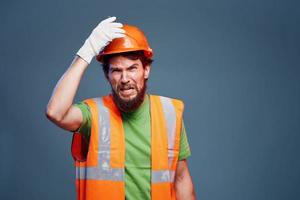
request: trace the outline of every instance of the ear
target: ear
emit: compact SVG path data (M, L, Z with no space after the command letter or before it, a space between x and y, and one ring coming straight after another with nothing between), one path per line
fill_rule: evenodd
M151 67L150 65L146 65L144 69L145 74L144 72L144 78L147 79L149 78Z
M108 70L106 74L104 71L103 69L103 71L104 75L108 82L109 80L110 66L110 64L108 64Z
M109 81L108 73L106 74L105 72L104 75L107 81Z

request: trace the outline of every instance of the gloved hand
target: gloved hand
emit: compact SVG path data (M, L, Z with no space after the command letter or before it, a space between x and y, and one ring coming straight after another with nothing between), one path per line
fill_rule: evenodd
M123 37L125 32L122 28L124 26L120 23L114 22L116 19L116 17L110 17L100 22L92 32L83 45L76 54L79 56L83 59L90 64L90 63L94 56L98 55L100 51L102 51L113 39Z

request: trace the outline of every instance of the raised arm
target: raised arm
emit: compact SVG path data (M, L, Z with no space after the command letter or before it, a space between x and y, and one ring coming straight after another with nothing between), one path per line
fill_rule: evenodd
M73 130L77 129L80 125L82 121L82 114L79 108L72 105L75 96L80 82L83 75L88 66L88 63L80 57L76 55L73 61L69 67L66 71L62 76L56 85L53 92L46 109L46 114L47 118L60 127L69 130Z
M69 67L60 79L56 85L53 92L46 109L46 113L47 118L60 127L64 129L72 131L77 129L81 125L82 119L82 114L79 108L72 105L75 96L80 82L83 75L88 66L93 58L107 45L115 38L124 37L125 32L122 28L123 24L114 22L116 19L116 17L110 17L100 22L92 32L83 45L79 50L77 54Z

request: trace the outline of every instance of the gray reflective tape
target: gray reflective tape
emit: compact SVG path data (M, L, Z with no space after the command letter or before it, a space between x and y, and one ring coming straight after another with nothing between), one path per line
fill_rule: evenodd
M95 101L97 103L98 109L98 121L99 145L100 156L102 154L106 155L105 156L101 156L101 161L99 162L109 162L110 160L110 118L109 111L104 105L102 99L96 98Z
M176 114L174 106L170 98L162 97L160 97L163 108L163 110L165 118L167 124L168 134L168 148L170 149L174 149L175 144L176 128Z
M171 99L166 97L160 97L161 102L162 104L164 115L166 122L167 126L168 138L168 162L169 166L171 166L173 162L174 158L175 138L176 136L176 114L174 106Z
M171 99L166 97L160 97L163 109L164 117L166 121L167 130L168 136L168 161L169 167L171 166L174 160L174 156L175 156L174 152L175 148L176 128L176 111ZM155 170L157 171L152 171L152 181L155 183L170 182L174 182L175 176L175 171L173 170Z
M110 157L111 153L110 148L110 140L111 142L110 133L110 117L109 110L104 106L102 98L94 98L98 108L98 138L99 142L98 151L98 167L76 167L76 178L79 179L105 180L122 181L124 180L124 168L111 168L110 163Z
M168 165L170 168L173 162L174 158L175 155L174 154L174 149L168 149Z
M112 169L108 167L108 168L89 167L84 168L80 167L77 167L76 170L76 178L79 179L98 180L108 180L119 181L123 181L123 177L124 171L123 169Z
M171 170L152 170L152 183L157 183L172 182L174 181L175 173L175 171Z

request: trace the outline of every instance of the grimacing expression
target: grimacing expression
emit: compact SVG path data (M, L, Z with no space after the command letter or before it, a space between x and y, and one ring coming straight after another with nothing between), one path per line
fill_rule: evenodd
M110 65L107 77L110 84L114 93L119 97L117 98L124 102L128 102L133 101L138 97L139 93L143 91L150 72L150 65L144 67L140 59L134 60L125 57L120 55L113 57L109 60Z

